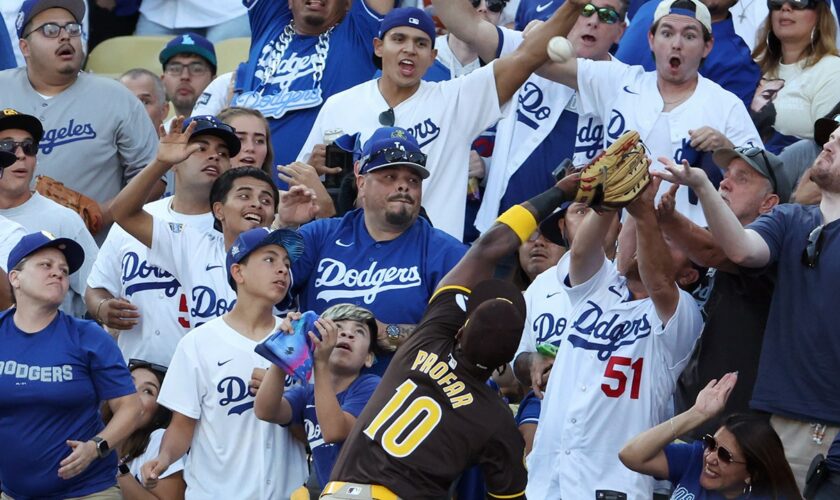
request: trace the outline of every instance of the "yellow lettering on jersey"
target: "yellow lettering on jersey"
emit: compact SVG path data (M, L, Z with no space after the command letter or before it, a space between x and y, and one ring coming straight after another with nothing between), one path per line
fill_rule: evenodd
M428 372L437 361L438 359L438 355L434 353L430 353L420 367L419 370L424 373L428 373Z
M458 379L457 375L452 372L451 368L447 362L440 360L438 354L419 350L411 367L411 369L427 374L442 387L444 392L449 399L453 408L469 405L473 402L473 397L471 393L465 391L467 388L466 384Z
M453 409L461 406L470 405L473 401L473 397L471 393L467 393L467 394L453 398L450 398L450 402L452 405Z
M416 357L414 362L411 368L413 370L417 369L418 365L419 365L425 360L428 355L428 353L422 350L419 350Z
M462 381L458 381L453 384L444 387L444 391L450 398L455 396L464 390L465 385Z
M457 381L457 377L452 373L447 373L447 374L440 378L437 382L441 386L452 383L453 381Z
M429 375L433 380L437 380L441 378L449 369L447 363L440 361L435 365L433 369L430 370Z

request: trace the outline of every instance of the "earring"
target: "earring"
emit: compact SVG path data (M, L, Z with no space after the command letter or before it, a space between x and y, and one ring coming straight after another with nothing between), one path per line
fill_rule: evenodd
M816 33L816 27L813 27L811 33L810 39L810 43L812 51L813 52L815 47Z
M746 483L746 484L742 493L744 496L745 494L748 499L750 495L752 490L752 486L751 483Z

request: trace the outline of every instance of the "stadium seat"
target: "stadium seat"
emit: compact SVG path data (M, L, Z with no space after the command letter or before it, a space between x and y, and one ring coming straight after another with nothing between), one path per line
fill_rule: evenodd
M163 47L172 38L168 36L123 36L108 39L96 46L90 53L85 67L87 71L104 76L117 77L129 69L138 68L145 68L157 74L163 72L158 56Z
M222 74L236 70L238 64L248 59L251 39L248 37L241 38L234 38L222 41L215 44L215 48L218 62L217 74Z

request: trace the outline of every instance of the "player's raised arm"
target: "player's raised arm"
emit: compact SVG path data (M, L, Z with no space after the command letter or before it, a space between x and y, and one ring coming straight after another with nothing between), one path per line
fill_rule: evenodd
M743 227L732 210L728 207L702 169L691 167L685 161L680 167L667 158L658 158L665 167L665 171L655 173L656 176L676 184L686 185L694 190L698 197L711 232L726 254L735 264L747 267L763 267L770 261L770 250L766 242L757 232Z
M555 186L523 203L510 208L497 219L495 224L481 236L459 262L438 284L438 289L448 286L457 285L469 288L481 281L492 278L493 270L500 259L516 251L523 241L527 240L536 229L539 221L546 217L565 201L573 199L576 194L580 175L576 173L562 178Z
M192 133L196 126L196 122L190 123L186 130L181 131L183 121L183 117L177 117L172 123L167 134L161 126L161 137L156 158L130 181L127 186L120 191L111 204L111 211L116 222L139 241L148 247L152 247L153 217L142 209L150 191L155 187L158 180L175 164L183 161L202 147L199 143L188 143Z
M482 17L469 0L433 0L436 14L451 33L459 39L465 41L477 52L480 59L485 62L490 62L496 58L499 42L497 27Z

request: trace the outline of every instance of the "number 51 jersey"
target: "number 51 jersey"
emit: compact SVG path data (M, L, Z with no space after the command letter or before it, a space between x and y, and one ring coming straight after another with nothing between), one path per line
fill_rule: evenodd
M398 351L382 378L379 386L358 418L352 432L345 442L330 480L383 485L402 498L440 498L446 496L451 483L468 467L478 463L482 468L488 491L493 497L516 498L524 493L527 477L524 465L524 442L518 431L509 407L477 376L454 356L455 335L466 319L465 309L470 291L460 287L444 287L433 296L424 317L411 337Z

